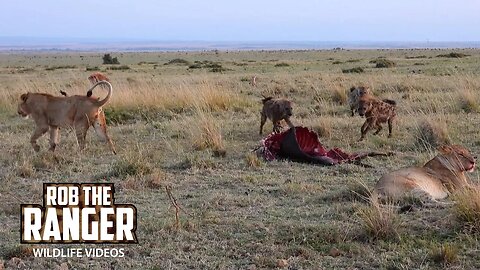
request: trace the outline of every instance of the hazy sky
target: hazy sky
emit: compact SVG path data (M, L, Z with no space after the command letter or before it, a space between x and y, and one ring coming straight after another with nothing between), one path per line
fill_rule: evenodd
M245 0L241 1L215 0L177 0L165 1L143 0L132 1L120 0L16 0L4 0L1 5L0 14L0 36L103 38L108 39L131 39L199 41L428 41L480 41L480 0L326 0Z

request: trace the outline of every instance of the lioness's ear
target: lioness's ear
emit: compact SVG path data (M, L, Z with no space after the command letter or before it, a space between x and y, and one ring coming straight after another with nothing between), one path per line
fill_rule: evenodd
M23 102L25 102L28 98L28 93L24 94L22 94L21 97L20 97Z
M453 149L452 148L451 146L447 145L443 145L439 147L438 146L438 151L444 154L446 154L451 153Z

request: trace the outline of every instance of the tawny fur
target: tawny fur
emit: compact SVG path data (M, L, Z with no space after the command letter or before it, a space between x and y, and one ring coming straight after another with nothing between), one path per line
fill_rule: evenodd
M294 127L289 118L293 115L292 109L292 105L291 101L287 100L288 99L278 98L266 97L262 100L263 106L261 113L261 121L259 134L263 134L263 126L269 118L273 123L273 132L279 133L282 128L281 124L281 120L285 120L289 127Z
M86 134L90 126L94 127L97 134L108 143L112 151L116 154L113 144L106 131L106 127L105 116L101 107L106 104L110 98L112 93L112 85L106 81L102 81L97 83L88 90L91 91L99 85L104 84L108 85L108 94L104 99L100 100L90 97L76 95L68 97L58 97L43 93L27 93L21 95L21 102L18 106L17 113L24 117L32 117L36 124L36 128L30 140L31 144L35 151L39 151L40 147L36 141L40 137L48 131L50 131L50 150L54 151L58 142L58 132L60 127L74 127L78 142L81 149L85 149L85 140Z
M432 200L444 199L453 191L470 185L464 172L471 172L475 169L476 162L475 158L471 155L467 149L459 145L452 145L450 146L443 146L439 149L440 153L422 167L410 167L397 170L389 173L381 177L377 183L375 189L376 194L383 198L398 199L406 195L421 196L425 196Z
M88 78L88 79L91 83L93 85L101 81L105 81L110 82L109 78L105 75L99 72L94 72L96 73L92 73ZM92 95L92 91L90 89L87 93L87 97L89 97ZM103 85L101 86L105 88L105 86Z
M358 112L360 116L365 116L366 120L361 128L361 134L360 141L363 140L368 131L373 128L376 128L374 135L377 135L382 129L381 123L388 123L389 133L388 137L391 137L392 135L393 122L396 116L396 102L392 100L385 99L383 100L379 100L375 98L371 98L370 96L362 96L359 101Z
M92 84L96 84L98 82L102 81L106 81L110 82L109 78L105 75L99 72L94 72L96 73L92 73L88 78L88 79Z

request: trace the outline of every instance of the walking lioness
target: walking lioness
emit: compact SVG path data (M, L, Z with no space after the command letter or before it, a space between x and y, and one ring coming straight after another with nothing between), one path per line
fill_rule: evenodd
M108 87L108 94L102 101L96 98L78 95L66 97L59 97L44 93L27 93L21 95L21 102L18 106L17 113L27 119L30 115L35 122L36 128L30 140L35 151L39 151L40 147L36 141L40 137L48 131L50 131L50 150L54 151L57 144L59 127L74 127L78 142L81 149L85 149L85 140L86 134L90 126L94 127L96 132L102 139L108 143L112 151L116 154L113 144L106 131L106 124L104 115L102 112L102 106L106 104L110 98L112 93L112 87L110 83L105 81L98 82L89 89L90 92L97 86L105 83Z
M381 177L375 188L375 192L382 197L397 199L406 195L416 195L425 196L429 199L434 200L443 199L447 197L449 193L457 189L470 186L464 172L472 172L476 164L476 159L471 155L467 149L459 145L449 145L440 147L439 151L440 153L422 167L410 167L391 172Z

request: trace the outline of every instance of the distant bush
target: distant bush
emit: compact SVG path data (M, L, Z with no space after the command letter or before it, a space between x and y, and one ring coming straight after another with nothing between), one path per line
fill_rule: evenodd
M332 64L341 64L344 62L340 61L336 60L338 61L333 61Z
M210 72L221 72L228 71L228 69L221 66L217 66L212 68L211 67Z
M350 59L345 62L352 63L359 62L362 60L360 59Z
M145 61L140 61L142 62L138 62L138 65L146 65L144 64L154 65L158 64L158 62L152 61L147 61L149 62Z
M123 66L114 66L106 68L109 70L129 70L130 68L130 67L126 65L121 65Z
M103 54L105 55L101 58L103 59L103 64L120 64L120 63L117 58L118 57L113 57L109 54Z
M230 70L228 69L223 67L220 63L209 61L195 61L194 64L189 65L188 68L189 69L198 69L207 68L211 69L208 71L213 72L222 72Z
M191 69L198 69L202 68L202 65L197 63L195 64L189 65L188 68Z
M95 67L86 67L86 71L98 71L101 69L97 66L93 66Z
M275 64L275 67L286 67L291 66L287 63L282 62L282 63Z
M462 58L470 56L470 55L465 54L461 53L452 52L448 54L441 54L436 56L436 57L451 58Z
M246 66L249 64L245 63L235 63L237 62L233 63L235 66Z
M178 58L174 58L176 59L173 59L164 64L165 65L190 65L190 62L184 59Z
M364 71L365 70L361 67L353 67L355 68L347 69L342 69L342 72L345 73L363 73Z
M63 66L56 66L48 67L44 70L51 71L58 69L74 69L77 67L73 65L65 65Z
M386 59L374 59L376 60L371 60L370 63L374 63L377 65L374 67L379 68L388 68L395 67L396 65L396 63L390 60Z
M420 59L427 58L427 56L423 55L419 55L421 56L407 56L404 58L409 59Z

